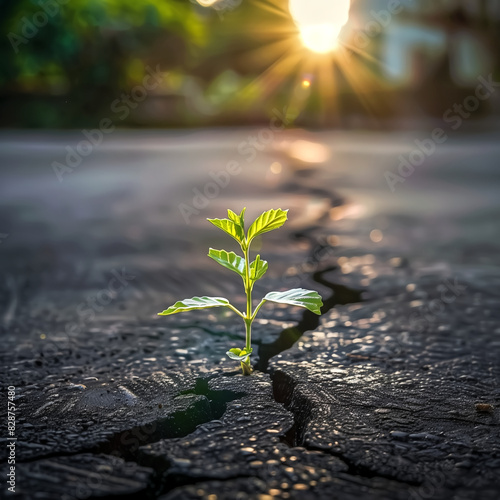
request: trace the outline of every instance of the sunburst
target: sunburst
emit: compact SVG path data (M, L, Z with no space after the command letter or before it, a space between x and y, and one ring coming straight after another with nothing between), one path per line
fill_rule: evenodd
M248 35L267 42L239 56L242 66L266 68L239 93L237 100L227 104L245 109L256 105L249 97L259 95L261 103L270 102L286 105L292 118L296 118L307 108L321 122L330 122L341 113L340 101L345 92L354 92L357 98L370 114L374 114L382 104L374 97L378 90L386 89L386 84L376 72L377 62L371 53L346 41L341 29L349 22L350 0L289 0L288 7L283 0L256 0L254 5L269 15L265 20L273 19L272 23L248 25L246 29Z
M347 23L349 16L350 0L290 0L289 6L291 15L296 25L299 30L302 41L306 48L318 53L327 53L339 48L338 38L343 27Z

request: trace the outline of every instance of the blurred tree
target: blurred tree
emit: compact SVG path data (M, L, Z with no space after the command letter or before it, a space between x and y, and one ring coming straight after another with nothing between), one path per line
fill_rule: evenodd
M332 57L313 54L302 45L299 31L290 14L288 0L0 0L0 24L3 35L0 40L0 126L87 127L108 114L112 102L141 82L147 66L160 67L164 73L161 88L123 124L168 126L243 123L259 123L268 119L273 109L289 108L289 115L301 123L309 124L309 117L332 118L328 123L337 124L335 113L361 115L371 94L383 110L399 113L402 106L393 105L395 90L389 85L379 63L383 36L368 34L371 49L364 50L366 57L338 51ZM499 0L401 0L408 7L394 19L398 22L433 26L451 35L465 30L478 39L496 62L497 72L500 65L500 25ZM450 76L448 58L436 69L423 56L421 65L428 76L426 88L421 88L422 99L438 110L443 95L453 98L452 92L457 85ZM357 10L373 23L374 0L352 0L351 14ZM413 96L401 98L413 104Z
M13 95L26 95L65 96L66 107L56 113L53 106L41 103L37 114L31 105L19 111L25 115L24 122L29 125L77 125L98 113L123 91L128 90L141 81L148 63L164 70L185 65L195 47L202 44L205 30L189 0L38 0L0 0L1 24L4 35L0 53L2 64L0 70L0 91L6 100ZM148 48L158 44L159 39L164 51L151 62Z

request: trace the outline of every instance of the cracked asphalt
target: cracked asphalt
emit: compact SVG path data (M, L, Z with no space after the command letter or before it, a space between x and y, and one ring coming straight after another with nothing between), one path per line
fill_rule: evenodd
M75 133L3 133L0 137L0 302L2 387L16 386L16 492L11 498L34 499L140 498L161 499L444 499L493 499L500 497L500 225L500 147L496 132L453 136L392 193L385 176L425 133L283 132L250 162L238 154L238 145L257 131L238 130L159 132L117 132L60 181L51 166L78 137ZM247 206L250 217L270 208L290 208L288 224L262 239L260 251L269 263L268 276L254 287L256 298L273 289L315 288L326 304L320 320L295 308L264 306L254 328L255 374L244 378L225 356L227 348L243 346L244 329L232 312L214 309L165 318L155 315L176 300L196 295L218 295L245 303L239 280L205 256L209 247L231 249L231 242L204 220ZM216 195L195 207L195 199L215 178L223 179ZM2 418L1 477L7 472L6 419ZM230 162L241 163L241 172L224 175Z

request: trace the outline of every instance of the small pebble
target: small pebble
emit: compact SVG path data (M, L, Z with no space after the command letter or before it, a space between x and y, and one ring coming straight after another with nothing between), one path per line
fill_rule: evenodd
M475 406L477 411L480 412L493 412L494 407L490 404L482 403L477 403Z
M398 440L406 440L408 437L408 433L401 431L391 431L390 433L390 437L391 437Z
M417 433L411 434L408 436L412 439L422 439L427 440L438 441L439 439L438 437L432 434L423 432L424 433Z
M240 450L242 454L246 455L250 455L256 453L256 450L254 448L250 447L245 447Z
M187 459L179 458L175 458L172 460L172 464L179 467L184 468L189 467L191 464L191 460Z
M293 489L296 490L303 491L308 489L308 486L305 484L300 483L293 485Z

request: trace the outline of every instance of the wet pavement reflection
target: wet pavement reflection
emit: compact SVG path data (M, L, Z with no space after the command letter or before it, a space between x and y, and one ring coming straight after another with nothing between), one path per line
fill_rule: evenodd
M20 422L21 460L41 460L47 471L58 465L43 458L66 453L92 453L74 463L105 467L96 453L118 454L145 467L133 471L138 487L170 494L167 498L202 498L214 490L230 495L250 487L264 496L338 490L350 496L369 490L373 498L408 498L404 485L423 485L438 463L447 463L443 498L453 490L473 491L469 478L484 469L484 498L490 498L498 466L499 391L500 199L500 144L495 133L453 136L410 174L392 184L402 158L412 151L417 134L286 130L265 144L253 141L259 129L220 130L117 132L73 169L53 169L79 137L72 133L3 133L0 139L0 325L2 337L0 372L5 383L23 387L25 420ZM316 289L325 300L321 319L292 308L265 306L254 327L257 375L243 382L236 367L224 356L228 347L245 339L240 323L229 310L212 310L163 319L155 314L177 300L195 295L228 296L237 306L246 300L238 277L224 272L206 256L209 247L236 250L205 219L224 216L227 207L239 212L246 205L249 219L270 208L289 208L289 223L254 246L270 262L267 277L255 285L255 298L270 290L302 287ZM244 487L231 482L248 469L251 477ZM153 480L149 467L165 475L161 485ZM114 462L109 468L121 476L124 463Z

